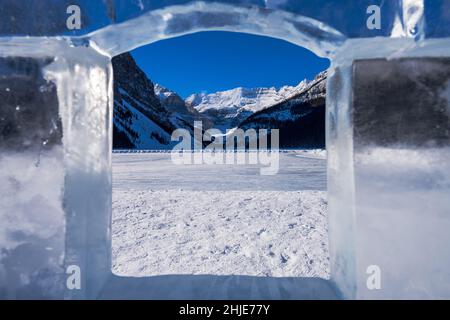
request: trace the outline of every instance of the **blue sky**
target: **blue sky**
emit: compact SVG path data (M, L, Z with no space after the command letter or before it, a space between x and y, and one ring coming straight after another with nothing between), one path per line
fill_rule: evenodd
M329 60L318 57L313 53L306 49L281 40L271 38L239 33L221 32L203 32L157 42L134 50L132 54L138 64L152 81L160 84L176 92L185 98L193 93L203 92L210 93L240 87L279 87L285 85L295 85L305 78L312 79L315 75L329 67Z

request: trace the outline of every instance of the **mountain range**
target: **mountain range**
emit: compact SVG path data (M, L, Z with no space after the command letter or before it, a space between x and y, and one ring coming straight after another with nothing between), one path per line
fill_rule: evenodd
M193 94L185 100L175 92L158 84L153 83L139 67L129 52L113 58L114 82L114 110L113 149L171 149L177 142L170 141L172 132L181 127L193 133L194 121L202 121L203 129L216 128L225 133L227 129L240 128L245 129L280 129L280 148L325 148L325 114L326 72L319 73L313 81L304 80L296 86L286 86L279 88L240 88L208 94L203 93Z

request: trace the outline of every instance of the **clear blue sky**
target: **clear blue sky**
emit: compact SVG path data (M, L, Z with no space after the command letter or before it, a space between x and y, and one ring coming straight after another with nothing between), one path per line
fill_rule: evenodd
M138 64L146 73L151 80L164 86L176 92L185 98L193 93L203 92L210 93L240 87L279 87L285 85L295 85L305 78L312 79L318 73L328 68L329 60L318 57L309 50L281 40L270 38L239 33L223 32L203 32L157 42L134 50L132 54Z

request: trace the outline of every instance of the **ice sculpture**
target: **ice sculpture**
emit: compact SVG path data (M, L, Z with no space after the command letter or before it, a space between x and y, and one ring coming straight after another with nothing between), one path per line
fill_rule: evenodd
M356 61L353 66L353 132L355 233L357 274L357 298L447 298L450 291L450 283L442 280L448 277L450 235L446 231L450 226L450 161L450 102L449 98L450 70L450 58L416 58L405 58ZM384 280L381 290L368 290L366 269L371 265L378 265Z
M54 299L72 295L85 296L90 292L83 290L66 292L66 266L78 265L86 274L80 278L82 288L96 288L96 283L102 280L101 274L108 274L110 201L111 190L110 155L111 151L110 130L111 114L109 109L111 80L109 58L100 55L92 49L83 47L72 48L66 43L50 40L32 42L17 39L0 44L0 95L2 99L0 111L0 164L1 168L0 243L0 298L17 299L39 298Z
M1 286L0 298L28 298L39 292L46 291L53 295L62 290L63 268L62 263L64 248L64 212L61 200L64 183L64 177L61 123L58 113L58 103L55 84L44 79L41 70L52 61L48 59L10 58L0 58L0 68L4 76L0 81L0 97L2 102L0 113L1 122L0 127L2 134L0 141L0 175L2 200L0 206L0 217L1 221L0 234L1 244L0 283L5 285Z
M395 47L377 55L370 52L371 59L367 57L371 46L378 46L377 41L372 41L363 51L357 52L345 63L341 63L335 70L329 86L328 142L329 162L330 239L334 279L347 298L448 298L450 288L446 279L448 273L447 268L450 258L448 247L450 239L446 230L450 225L449 207L450 181L449 173L450 121L449 105L450 59L443 58L446 42L440 42L441 51L437 49L437 43L426 43L419 49L413 45L410 50L395 53ZM371 274L375 268L380 275L379 289L370 287Z
M450 226L449 208L449 69L450 3L446 0L419 0L338 2L331 0L222 0L210 1L170 0L33 0L26 3L10 0L1 0L0 53L0 298L97 298L103 287L126 292L128 281L114 282L110 269L111 166L110 162L111 144L112 81L110 59L115 55L161 39L203 30L220 30L246 32L280 38L308 48L333 60L327 100L328 115L327 143L329 158L329 196L332 281L342 298L450 298L450 277L446 271L450 266L448 230ZM79 5L82 15L81 29L68 30L66 23L68 5ZM369 6L378 6L382 18L380 28L367 28ZM371 288L371 272L380 271L381 280ZM140 288L139 294L145 298L145 289ZM324 297L316 287L317 298ZM75 279L79 270L80 283ZM279 296L268 294L265 298Z

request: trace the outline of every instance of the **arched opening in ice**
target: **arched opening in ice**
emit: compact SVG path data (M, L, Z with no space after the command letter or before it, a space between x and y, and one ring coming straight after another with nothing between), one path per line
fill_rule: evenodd
M11 297L18 297L25 287L30 296L47 297L91 298L112 297L115 293L122 297L155 298L259 297L280 298L286 294L292 298L335 297L327 281L315 278L287 278L224 276L168 276L140 278L136 281L131 277L118 277L111 274L110 257L111 253L109 224L111 216L110 205L110 135L112 130L109 119L112 95L109 91L111 78L109 61L112 57L133 49L162 39L195 32L217 30L258 34L285 40L308 48L320 56L329 56L343 39L342 35L321 23L311 19L284 12L272 11L254 7L235 7L231 5L208 5L196 3L188 5L168 8L149 12L133 20L107 27L86 36L58 38L15 38L2 43L2 56L47 57L55 58L50 66L44 70L45 76L56 84L60 116L63 124L64 168L64 194L61 200L66 215L64 251L59 255L61 266L77 266L82 273L80 289L73 290L66 287L67 274L58 272L56 276L63 281L62 286L63 293L49 289L46 282L40 284L42 272L47 272L50 261L43 261L42 268L31 265L23 280L15 279L7 288L12 288ZM38 274L38 279L28 283L27 274ZM181 287L173 291L173 280ZM7 276L2 268L2 279ZM257 291L247 295L249 289ZM210 287L212 292L205 293ZM19 199L17 205L22 205Z
M200 31L223 31L240 32L263 35L288 41L311 50L316 54L323 57L330 57L343 38L341 34L321 23L305 17L292 15L285 12L267 11L256 8L237 8L225 5L211 6L209 10L205 11L202 5L194 4L167 11L163 10L150 13L127 23L119 29L114 25L92 36L92 43L115 56L122 53L159 40ZM130 277L114 277L103 290L103 295L111 297L111 293L117 288L124 286L131 288L127 296L134 297L178 297L180 292L184 292L190 297L240 297L249 289L260 291L264 287L272 288L270 296L275 299L281 291L281 287L288 288L286 294L291 297L302 298L334 298L335 294L329 283L318 278L288 277L217 276L204 276L198 275L190 276L185 274L140 278L132 281ZM177 281L178 290L172 290L169 286L173 281ZM264 229L254 231L263 236ZM248 296L257 297L261 295L255 293ZM274 258L285 261L280 255ZM323 202L318 197L318 203ZM110 41L113 37L117 41ZM224 245L223 252L227 251Z
M155 43L113 58L114 82L113 188L112 267L114 273L121 276L190 275L242 275L266 277L312 277L329 278L329 267L326 202L325 101L327 59L322 59L305 49L281 40L233 32L203 32ZM258 151L263 144L264 136L257 137L254 150L250 140L244 148L243 163L230 163L227 158L231 155L224 140L224 148L214 148L215 164L205 162L211 151L206 140L199 152L184 154L191 160L181 164L173 161L171 152L179 142L170 140L174 130L185 130L195 139L194 122L203 129L202 135L213 128L228 137L227 130L279 130L278 147L267 159L274 163L251 162L250 157L263 157ZM271 175L260 174L266 165L277 170ZM195 161L200 152L201 162Z
M448 186L435 176L425 175L438 188L434 191L417 189L421 196L396 194L394 206L377 192L366 191L358 178L365 175L354 161L363 160L372 168L381 153L371 153L374 158L365 159L366 142L375 140L364 134L381 132L386 129L381 120L367 132L364 118L355 124L352 114L356 105L357 115L367 115L365 106L374 107L372 100L385 105L385 96L389 96L389 113L374 112L391 118L390 124L396 126L399 118L406 129L416 126L405 122L409 118L409 106L419 111L433 106L420 99L420 92L430 93L448 107L447 87L441 93L438 86L448 82L448 62L439 60L448 57L448 0L429 0L377 1L383 14L382 27L379 31L366 28L366 8L375 2L371 0L352 2L293 0L280 1L240 0L222 0L192 3L188 0L134 1L99 1L93 6L86 5L88 28L78 32L67 32L64 19L51 19L45 11L56 11L55 2L62 6L65 1L42 1L31 11L22 2L5 0L4 16L10 15L0 25L0 55L4 58L12 57L51 58L54 62L42 72L57 88L59 111L62 121L64 154L57 157L59 162L64 164L64 179L58 179L57 184L64 183L64 198L59 200L64 205L66 240L58 246L64 249L64 266L80 266L81 287L55 293L43 279L56 275L64 287L67 274L52 271L53 257L42 259L38 266L29 261L20 277L9 277L10 269L0 266L0 296L10 298L31 297L96 298L100 297L167 298L310 298L331 297L329 282L298 278L191 276L169 276L138 278L112 276L110 267L111 169L110 165L112 89L110 61L112 57L158 40L198 31L214 30L247 32L280 38L309 48L318 55L332 58L334 74L330 77L328 106L329 180L330 234L332 272L332 281L346 298L375 297L448 297L448 253ZM377 83L378 72L393 71L408 81L411 58L418 59L422 67L437 63L439 72L432 74L428 68L414 68L426 85L406 88L404 95L391 90L396 87L387 82L382 87L390 93L381 97L375 92L360 91L357 97L363 104L355 105L351 99L359 78L352 78L352 67L356 59L365 60L358 66L371 66L375 72L368 78L369 86ZM421 134L434 140L433 134L447 128L438 123L447 120L444 107L438 121L423 121L420 111L414 121L420 121ZM367 286L367 267L372 265L375 251L383 273L382 291ZM426 167L435 170L448 182L447 155L440 150L441 161L433 157ZM410 181L409 172L393 171L388 161L375 171L391 179ZM376 214L367 214L366 205L396 211L387 218L398 218L397 222ZM39 240L29 240L31 251L41 258L42 249L48 250ZM132 9L131 14L121 12L115 20L114 4ZM367 138L354 143L353 128ZM14 206L23 206L20 198L11 197ZM400 150L400 156L413 162L422 156L410 158ZM24 234L14 233L6 235L19 240ZM401 130L397 132L398 143L405 142L399 133L406 132ZM389 180L383 191L392 191ZM421 162L417 160L412 167L421 168ZM90 1L79 0L78 4L94 3ZM41 192L47 196L48 188L42 188ZM400 233L406 221L409 226ZM414 95L409 95L409 90L414 87Z

